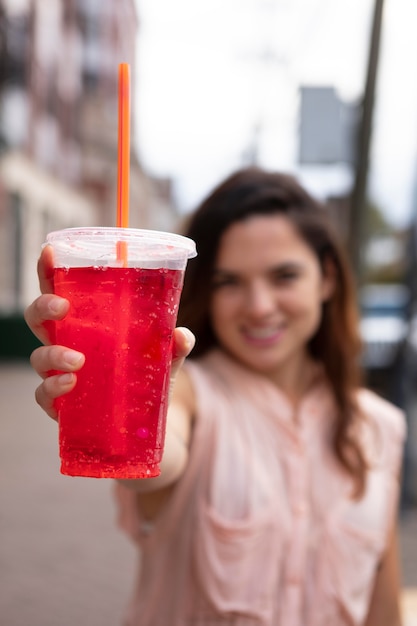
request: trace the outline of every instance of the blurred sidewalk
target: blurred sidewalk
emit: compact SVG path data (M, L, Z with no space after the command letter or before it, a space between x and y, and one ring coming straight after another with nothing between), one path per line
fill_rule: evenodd
M113 481L64 477L59 472L57 427L34 402L34 392L39 379L27 364L3 363L0 367L0 490L1 497L0 520L0 625L8 626L119 626L134 580L134 565L135 551L125 536L115 528L115 513L111 493Z
M127 539L115 527L115 514L111 494L112 481L63 477L59 472L57 428L35 403L34 392L39 380L27 363L0 363L0 462L1 466L0 553L0 624L7 626L118 626L134 580L135 551ZM405 615L404 626L417 626L417 510L403 514L401 521L401 543L404 589L403 600Z

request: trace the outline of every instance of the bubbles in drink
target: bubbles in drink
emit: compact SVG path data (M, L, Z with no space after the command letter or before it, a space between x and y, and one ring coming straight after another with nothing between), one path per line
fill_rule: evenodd
M126 268L106 268L106 277L103 281L103 268L84 267L67 270L57 269L55 273L55 292L71 300L71 309L64 321L57 325L57 342L86 353L86 363L79 373L77 386L62 402L60 415L61 451L69 457L63 464L63 471L69 474L114 477L139 477L158 474L165 432L166 398L168 389L172 334L175 325L183 273L173 270Z
M136 434L138 438L144 439L148 437L149 435L149 429L145 427L141 427L136 430Z

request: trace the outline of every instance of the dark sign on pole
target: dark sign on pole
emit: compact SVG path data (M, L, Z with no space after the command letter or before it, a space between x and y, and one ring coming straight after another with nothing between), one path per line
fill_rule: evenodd
M359 113L357 104L343 102L338 96L334 87L329 86L317 87L309 87L305 86L300 89L301 102L300 107L300 127L299 160L300 164L309 165L325 165L343 163L354 165L356 156L356 151L355 147L356 141Z

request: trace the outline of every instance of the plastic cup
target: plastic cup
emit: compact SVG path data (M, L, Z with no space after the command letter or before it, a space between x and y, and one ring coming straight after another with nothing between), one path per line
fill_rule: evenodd
M196 255L194 242L184 236L155 231L124 228L90 228L69 229L48 233L46 243L52 246L54 254L54 293L69 299L70 309L64 320L55 324L55 342L86 354L85 366L77 373L77 383L74 390L57 401L58 412L61 471L65 475L116 478L142 478L158 476L164 443L170 368L172 356L172 339L187 260Z

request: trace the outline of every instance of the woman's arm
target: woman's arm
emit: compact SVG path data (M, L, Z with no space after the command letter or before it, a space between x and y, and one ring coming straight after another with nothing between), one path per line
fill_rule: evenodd
M148 520L153 520L158 514L187 466L195 411L194 406L195 402L193 389L188 375L184 370L180 370L176 376L175 384L172 390L170 404L168 409L166 433L163 457L160 467L162 473L157 478L118 480L119 483L136 492L136 500L142 517Z
M163 457L160 467L162 473L156 478L119 480L119 482L141 494L146 494L163 489L174 484L179 479L186 467L188 460L189 447L191 438L193 418L195 413L194 408L194 392L188 374L182 370L176 373L176 379L171 392L170 404L168 409L165 441Z
M402 622L400 610L400 586L399 563L397 533L397 528L395 523L388 546L377 572L368 616L364 626L401 626Z

